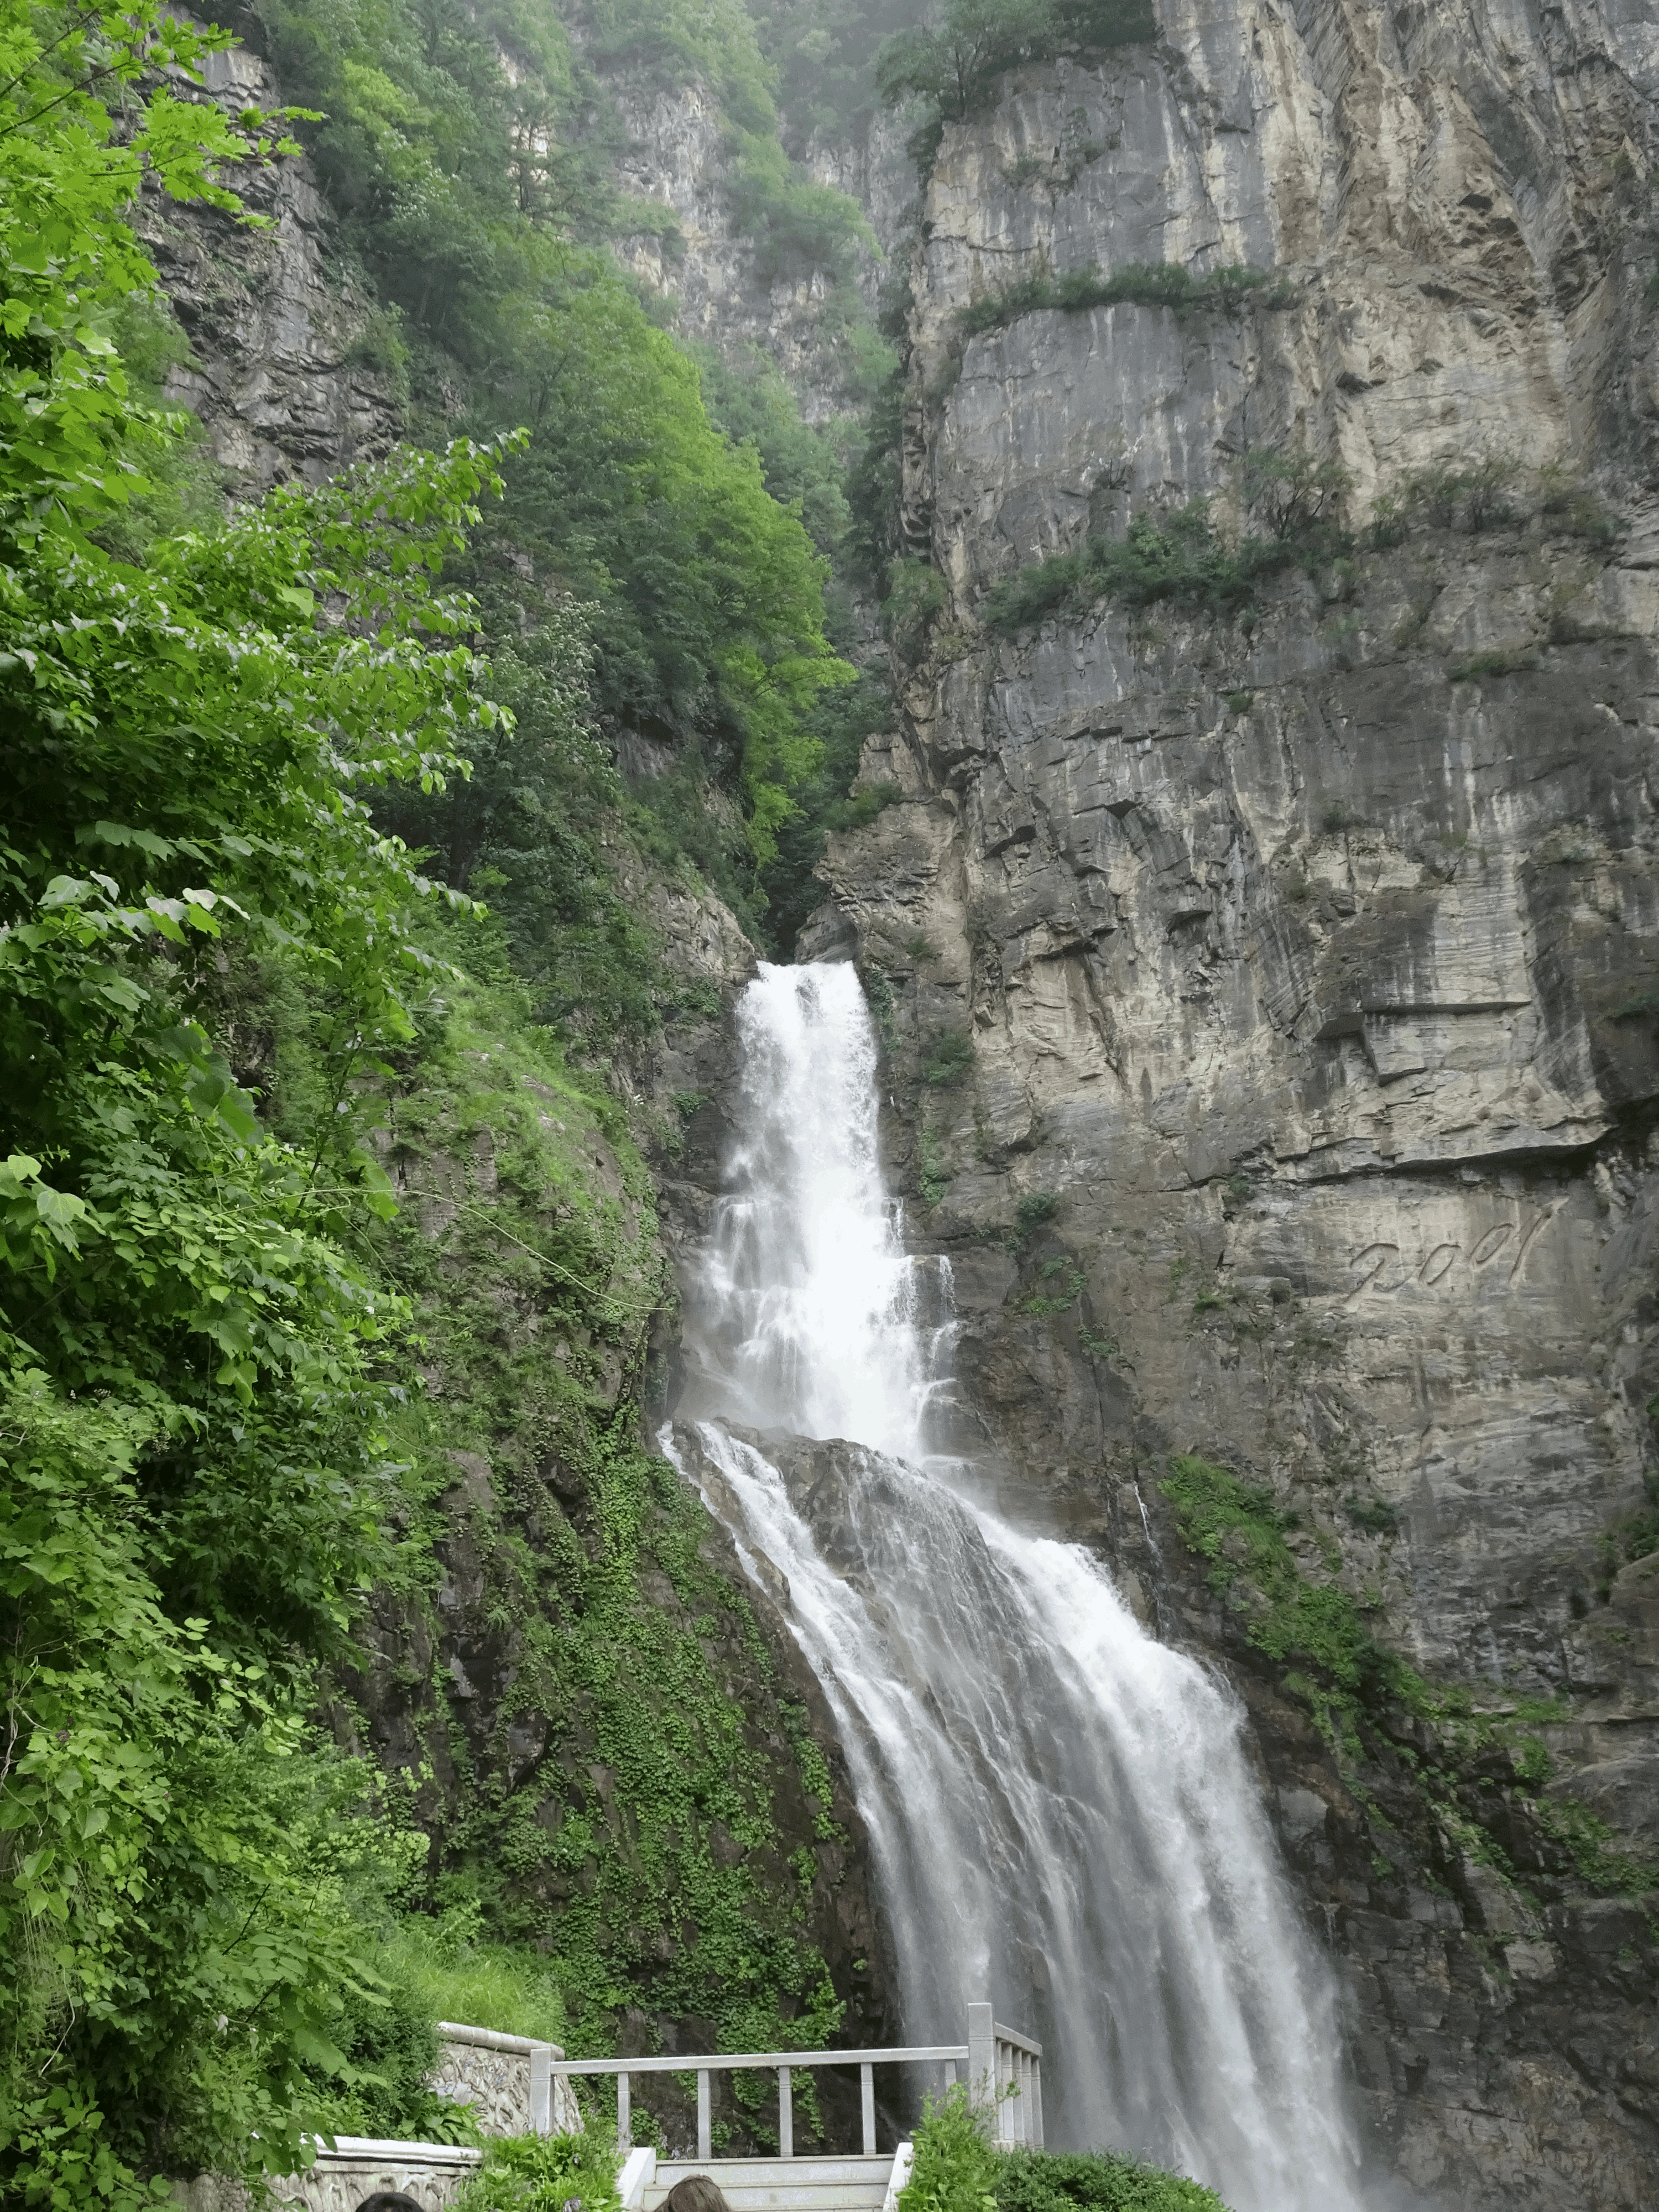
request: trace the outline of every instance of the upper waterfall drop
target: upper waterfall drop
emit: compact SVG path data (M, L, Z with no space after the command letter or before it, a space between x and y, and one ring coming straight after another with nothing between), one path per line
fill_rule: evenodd
M703 1369L696 1403L746 1425L819 1438L844 1437L916 1462L926 1458L935 1354L944 1329L926 1328L928 1282L905 1252L879 1171L876 1038L856 972L847 963L793 968L763 963L737 1005L746 1109L705 1255L692 1345Z
M1044 2107L1051 2142L1121 2147L1210 2182L1237 2212L1358 2212L1363 2198L1340 2089L1331 1980L1297 1923L1244 1753L1237 1700L1213 1676L1143 1632L1098 1562L1079 1547L1024 1534L958 1493L949 1460L930 1459L951 1336L945 1289L929 1263L909 1261L878 1170L876 1039L854 970L841 965L763 969L738 1001L744 1089L729 1183L687 1298L692 1383L667 1448L729 1529L750 1574L786 1597L789 1621L834 1710L872 1844L911 2040L957 2041L968 2002L985 1995L1045 2042Z

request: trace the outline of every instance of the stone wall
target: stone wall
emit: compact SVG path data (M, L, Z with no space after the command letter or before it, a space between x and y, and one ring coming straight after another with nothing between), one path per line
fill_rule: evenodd
M314 2164L303 2174L274 2181L270 2185L282 2212L354 2212L371 2194L393 2191L410 2197L427 2212L447 2212L477 2168L482 2154L465 2148L341 2137L335 2151L320 2150ZM191 2205L189 2212L210 2212L210 2208Z
M543 2075L546 2087L541 2096L534 2057L540 2049L554 2060L564 2057L562 2048L484 2029L442 2021L439 2026L441 2057L431 2084L439 2095L472 2106L483 2133L494 2136L526 2133L541 2124L552 2133L581 2132L583 2121L568 2078Z

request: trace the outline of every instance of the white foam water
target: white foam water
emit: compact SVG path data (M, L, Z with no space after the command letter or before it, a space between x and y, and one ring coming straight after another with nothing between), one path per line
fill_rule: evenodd
M915 2042L960 2040L966 2002L982 1996L1045 2042L1044 2108L1049 2143L1123 2147L1210 2183L1237 2212L1357 2212L1364 2199L1342 2094L1331 1979L1295 1915L1243 1747L1237 1702L1210 1673L1145 1634L1097 1560L1079 1547L1022 1534L963 1495L933 1431L948 1391L948 1283L904 1255L899 1216L883 1189L877 1143L876 1041L855 972L837 965L763 968L738 1006L744 1093L738 1142L689 1307L692 1414L665 1443L729 1528L752 1576L787 1596L790 1625L823 1686L842 1735L890 1927L907 2035Z

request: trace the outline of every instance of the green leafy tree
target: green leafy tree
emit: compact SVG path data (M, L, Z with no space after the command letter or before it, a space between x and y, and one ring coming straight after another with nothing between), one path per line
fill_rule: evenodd
M915 98L929 103L947 120L960 121L975 111L1000 75L1033 52L1051 30L1050 0L948 0L940 21L902 31L883 50L877 61L877 82L889 106Z
M824 566L799 520L769 494L756 450L731 445L709 422L694 363L644 315L631 292L598 256L575 254L526 312L524 349L491 398L487 422L515 418L531 424L529 447L513 470L506 507L510 527L576 598L590 603L596 703L611 726L636 728L679 750L697 750L740 787L755 862L769 861L794 805L791 790L816 769L821 751L807 718L824 690L851 680L823 632Z
M76 11L0 4L0 652L8 774L0 851L0 1938L16 1970L0 1990L0 2193L58 2208L131 2205L154 2191L140 2177L297 2162L318 2076L350 2070L330 2036L342 1989L375 1999L353 1921L398 1873L373 1822L343 1857L340 1815L363 1778L307 1742L301 1720L318 1658L342 1649L399 1493L378 1364L400 1317L345 1248L390 1191L352 1106L364 1070L413 1031L411 1008L434 971L407 917L427 891L407 853L374 824L368 793L460 772L462 743L501 725L471 641L476 615L436 581L497 477L495 456L464 443L441 457L409 454L318 494L284 491L216 533L157 537L139 567L99 544L174 432L132 394L112 331L156 281L124 216L143 179L234 210L222 169L281 149L276 127L250 112L237 129L179 89L221 38L165 22L152 4ZM222 1007L235 975L259 958L284 962L316 1000L327 1097L303 1145L277 1140L231 1072Z
M496 6L488 25L514 60L516 84L483 42L484 19L453 0L255 0L252 13L282 76L322 118L301 126L349 235L428 355L426 375L463 394L463 419L482 437L527 423L529 448L510 473L506 528L545 580L587 607L592 697L605 736L635 730L691 766L681 786L739 799L748 835L725 890L757 916L766 900L760 878L822 757L812 717L823 690L849 679L824 633L824 567L806 530L833 526L835 501L824 482L772 484L745 441L748 422L720 434L686 352L658 327L603 252L570 242L604 198L582 155L585 104L602 106L551 12ZM774 138L769 72L741 6L669 7L617 0L591 13L591 55L653 58L671 79L697 73L716 90L732 129L730 188L764 275L848 270L869 234L847 197L812 185L786 161ZM524 149L525 116L542 115L534 175ZM799 519L787 505L811 493Z

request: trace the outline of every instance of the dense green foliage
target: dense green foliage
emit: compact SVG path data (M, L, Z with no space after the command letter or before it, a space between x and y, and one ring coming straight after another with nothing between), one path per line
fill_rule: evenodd
M788 145L800 154L816 130L844 142L852 140L880 106L881 97L875 76L875 60L884 40L921 22L928 12L926 0L750 0L760 43L776 71L778 100Z
M995 2191L998 2212L1225 2212L1220 2197L1203 2185L1109 2152L1063 2154L1015 2150L1000 2160Z
M545 556L562 582L592 605L595 702L614 724L646 732L679 750L702 747L714 767L738 769L754 854L768 860L791 805L787 788L817 766L819 749L805 722L823 690L853 673L830 653L823 629L823 568L801 524L767 494L756 449L730 445L708 423L694 364L647 320L622 282L593 259L565 288L544 293L534 353L507 408L532 423L531 447L513 473L507 516L518 544Z
M624 802L621 779L593 725L586 684L592 653L580 611L564 605L544 609L533 627L518 619L518 603L488 569L477 597L486 633L492 637L491 690L508 714L469 736L470 775L429 791L405 783L376 800L377 821L429 856L437 873L453 889L488 898L505 932L496 951L532 988L532 1012L597 1057L635 1042L653 1030L669 998L653 937L624 894L603 842L615 830Z
M471 2110L440 2096L428 2084L440 2052L434 2018L433 2014L417 1982L400 1975L386 1976L383 1948L375 1960L384 1986L373 1990L347 1985L331 2022L331 2040L345 2062L345 2067L307 2068L315 2082L314 2124L322 2130L384 2139L444 2142L472 2141L477 2133Z
M5 119L0 138L0 251L3 251L3 310L0 316L0 527L11 544L26 547L52 526L81 532L118 513L143 484L130 451L141 434L118 360L112 358L107 325L121 302L154 281L146 257L117 216L148 177L170 196L235 204L215 177L216 165L292 143L252 112L240 130L161 87L140 105L132 87L146 70L168 66L186 73L212 42L142 6L126 32L116 11L93 7L60 21L10 0L0 15L0 92ZM135 127L115 139L104 104L88 94L92 83L123 92Z
M580 2135L496 2138L487 2143L483 2165L457 2200L456 2212L618 2212L617 2142L613 2133L592 2120Z
M109 559L89 538L148 485L142 464L167 434L131 398L108 334L117 307L154 280L118 214L146 167L175 192L218 194L210 165L271 143L257 118L233 141L216 111L136 88L139 69L162 59L187 70L204 48L144 8L51 21L15 4L2 15L8 121L0 136L6 385L0 455L0 665L6 671L8 790L0 884L0 1382L7 1479L0 1516L7 1771L0 1855L0 1930L18 1970L0 1995L0 2172L32 2202L131 2201L138 2171L295 2158L313 2071L350 2073L330 2033L343 1993L372 1990L357 1929L402 1876L359 1771L310 1744L301 1717L314 1663L340 1646L356 1597L381 1565L401 1471L388 1452L380 1353L398 1317L339 1241L350 1218L385 1201L386 1180L340 1104L372 1055L412 1033L409 1006L433 970L404 921L426 887L369 819L365 790L453 769L458 739L489 724L463 605L438 593L432 575L495 480L494 459L466 444L307 496L284 494L220 532L156 540L143 568ZM314 998L326 1101L301 1147L274 1139L228 1066L216 1000L234 965L276 951ZM94 88L128 80L121 144ZM357 618L349 629L318 617L349 580Z
M915 2136L915 2156L910 2179L898 2198L900 2212L1226 2212L1220 2198L1199 2183L1176 2177L1110 2150L1070 2154L1030 2150L1000 2151L990 2142L987 2114L970 2108L965 2087L959 2086L929 2105Z
M1016 283L985 295L960 312L956 322L964 337L1006 325L1026 314L1045 309L1072 313L1120 304L1163 307L1183 317L1208 308L1235 315L1246 303L1276 309L1290 306L1293 296L1288 285L1274 283L1270 273L1243 264L1228 264L1194 277L1182 263L1132 265L1108 273L1094 264L1056 276L1042 265Z
M840 550L850 519L843 483L845 471L838 439L826 429L805 423L793 394L777 368L756 350L734 359L706 344L691 349L699 368L703 400L712 423L734 444L754 449L768 491L785 506L798 509L817 549L827 557Z
M481 17L458 0L257 1L249 15L288 88L323 120L301 124L330 196L404 331L420 410L448 410L459 381L465 423L480 436L526 423L529 447L510 472L502 526L518 565L499 564L501 590L484 596L493 640L512 638L506 602L526 599L523 556L529 555L540 599L562 592L581 602L592 651L588 684L604 731L636 730L692 763L692 775L741 799L747 864L732 856L738 904L764 911L757 868L776 857L778 832L823 757L812 717L823 691L850 678L824 633L824 567L806 528L828 549L842 526L827 457L765 377L746 395L728 378L729 437L712 422L696 368L597 246L572 244L638 228L647 216L606 195L611 141L592 118L609 106L589 64L624 50L677 76L695 70L717 88L734 128L728 187L766 278L820 270L843 279L869 234L854 204L793 171L775 142L768 70L742 9L594 8L584 63L553 9L497 7ZM495 55L495 39L514 57L516 82Z
M409 1990L427 2021L447 2021L487 2024L506 2033L562 2044L566 2040L567 2016L562 1993L545 1959L533 1950L491 1938L483 1932L482 1912L473 1899L434 1914L408 1915L388 1928L376 1953L376 1964L392 1986Z
M915 2129L910 2178L898 2197L898 2212L992 2212L998 2158L984 2115L970 2106L966 2087L959 2083L938 2100L929 2097L921 2124Z

